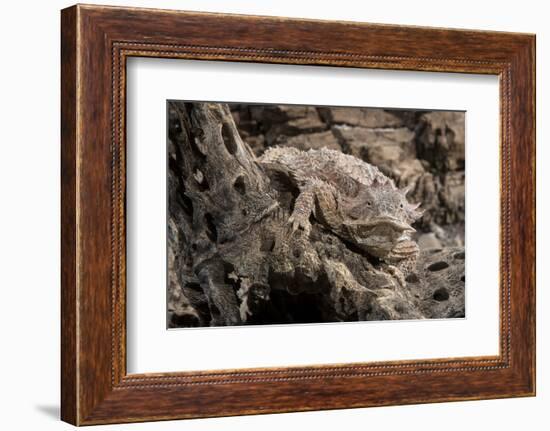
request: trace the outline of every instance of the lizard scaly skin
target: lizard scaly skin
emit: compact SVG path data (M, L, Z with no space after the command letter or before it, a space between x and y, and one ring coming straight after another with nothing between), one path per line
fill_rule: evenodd
M301 230L308 236L311 229L310 219L312 215L320 223L342 238L352 243L386 263L390 269L396 268L400 272L396 275L401 279L414 268L419 249L417 245L410 237L410 233L414 231L411 224L421 216L422 212L417 210L418 205L409 203L406 198L407 189L399 190L390 178L386 177L378 168L350 155L327 149L303 151L290 147L274 147L267 150L259 160L260 164L269 172L274 172L285 177L299 192L294 202L294 206L289 222L293 231Z

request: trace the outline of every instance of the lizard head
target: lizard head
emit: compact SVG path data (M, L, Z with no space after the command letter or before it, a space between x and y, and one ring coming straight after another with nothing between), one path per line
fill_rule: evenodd
M410 240L410 234L416 230L410 225L422 216L423 212L418 210L419 204L410 204L405 197L410 189L406 188L401 190L396 188L391 180L384 182L375 180L370 186L362 185L355 197L346 199L342 204L342 210L344 217L344 222L343 226L348 238L374 256L384 258L394 247L400 241Z

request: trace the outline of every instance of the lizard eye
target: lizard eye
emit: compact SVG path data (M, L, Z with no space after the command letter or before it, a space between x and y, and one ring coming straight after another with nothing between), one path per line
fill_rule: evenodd
M402 202L400 205L400 208L403 208L404 206Z
M366 203L369 208L371 206L371 202L369 201L366 202Z

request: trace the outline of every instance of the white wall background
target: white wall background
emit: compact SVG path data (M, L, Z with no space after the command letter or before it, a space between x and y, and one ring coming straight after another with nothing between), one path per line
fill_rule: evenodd
M53 430L71 428L57 419L59 407L59 175L59 10L71 4L67 1L51 0L47 1L4 2L0 16L2 55L0 71L0 309L2 348L0 355L0 428L9 430L28 429ZM550 255L550 229L542 222L550 216L550 194L544 190L550 186L550 169L543 169L550 161L550 151L544 143L549 140L550 126L543 120L550 117L550 30L545 2L535 0L486 2L463 0L453 2L404 0L363 2L355 0L341 0L328 2L287 0L158 0L105 1L100 3L136 6L358 21L528 32L537 33L537 61L538 221L538 322L538 397L531 398L272 415L99 427L95 429L173 430L245 430L309 429L324 430L347 428L370 429L444 430L449 431L485 427L502 430L547 429L550 422L550 334L548 313L550 297L545 291L550 275L544 266Z

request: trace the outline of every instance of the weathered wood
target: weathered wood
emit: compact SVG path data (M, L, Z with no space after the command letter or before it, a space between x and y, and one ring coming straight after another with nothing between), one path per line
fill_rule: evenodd
M464 249L440 253L426 252L407 278L396 269L354 244L350 237L347 245L342 223L358 221L336 216L333 226L325 226L320 212L313 218L312 232L294 231L290 215L296 211L299 191L294 189L282 171L292 167L283 165L273 171L265 158L258 158L240 136L232 116L226 104L171 101L169 105L169 273L171 301L171 327L258 324L307 323L373 320L464 317ZM406 202L389 178L372 166L340 153L307 152L279 147L275 152L291 157L303 157L304 175L314 168L312 156L325 157L329 167L342 155L341 166L328 176L336 174L343 186L353 181L342 172L356 170L358 180L366 181L361 169L388 184L380 189L380 200L395 196ZM442 306L441 301L447 301L452 293L452 305ZM353 207L362 206L356 197L351 199ZM356 168L346 165L348 160L358 164ZM370 197L377 188L367 187ZM415 254L418 249L416 244L410 243Z

